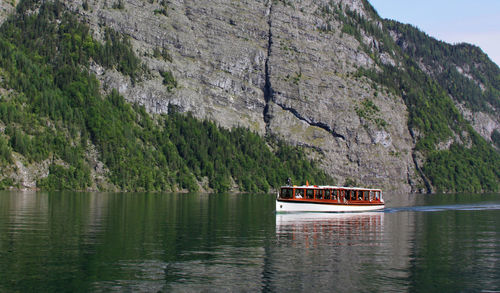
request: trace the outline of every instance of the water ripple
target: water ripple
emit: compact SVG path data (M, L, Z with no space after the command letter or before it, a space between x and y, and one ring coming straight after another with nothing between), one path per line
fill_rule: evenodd
M429 212L452 211L471 211L494 210L500 210L500 204L494 203L483 203L481 204L465 204L447 205L425 206L417 206L399 207L387 208L382 211L386 213L409 212L407 211L416 212Z

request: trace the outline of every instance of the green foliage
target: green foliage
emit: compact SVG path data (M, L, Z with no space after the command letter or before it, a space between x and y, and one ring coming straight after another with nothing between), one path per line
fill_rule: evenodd
M358 29L350 23L345 23L342 28L341 32L344 33L348 33L346 34L352 35L358 38L361 38L360 33Z
M8 142L5 138L4 135L0 133L0 164L7 164L12 163L12 158L11 149L9 145L8 146Z
M368 12L370 17L374 19L378 19L379 17L378 13L376 11L372 5L370 4L368 0L362 0L363 7L366 12Z
M58 165L53 164L49 166L49 173L48 177L41 180L37 182L37 186L45 190L83 190L90 185L90 169L86 166L82 164L78 164L74 166L69 166L68 168Z
M492 191L497 192L499 189L500 167L500 155L489 147L484 141L480 141L480 137L475 137L476 142L472 148L466 148L465 146L455 144L448 150L432 152L428 157L423 169L425 173L432 182L433 186L436 187L438 192L475 192Z
M0 99L0 120L6 125L5 134L0 135L0 160L8 161L13 150L32 162L51 161L48 177L37 182L39 188L50 190L85 190L91 185L91 169L88 158L89 143L98 150L98 157L109 171L109 181L122 190L133 191L168 191L180 188L195 191L199 188L198 183L208 179L208 185L219 193L231 189L234 180L243 191L266 191L283 183L287 177L321 183L332 180L303 156L303 150L278 142L273 145L275 152L271 151L265 140L258 135L242 128L230 130L220 128L210 121L200 121L189 115L181 115L172 109L169 115L151 117L143 107L128 104L115 89L103 97L100 93L98 80L87 71L91 58L104 66L117 69L132 76L137 76L136 68L139 63L128 43L127 39L112 31L107 30L104 46L92 39L86 26L82 25L57 2L40 4L35 1L20 1L17 14L6 21L0 29L0 65L5 75L5 87L13 89L17 93L8 99ZM171 72L163 72L163 77L169 91L178 85ZM27 13L36 9L39 13Z
M114 9L124 9L124 7L123 0L119 0L113 4L112 7Z
M157 14L165 15L163 16L168 16L168 12L167 11L165 8L161 8L159 9L155 9L154 12L155 16Z
M321 16L329 18L334 18L342 23L342 27L341 32L351 35L358 40L362 49L369 55L372 55L376 60L377 56L372 54L371 49L364 43L362 31L363 32L376 38L378 42L378 49L381 53L383 51L393 55L396 47L391 36L382 29L374 22L366 18L355 11L345 8L343 8L341 4L336 4L332 1L321 6ZM365 9L369 13L372 18L377 19L378 15L371 5L365 0L362 1ZM320 28L321 30L325 30L325 28Z
M492 142L499 148L500 148L500 133L499 131L495 129L491 135Z
M14 186L14 180L11 178L5 178L7 179L0 180L0 190L5 190L9 188L10 187Z
M106 29L104 45L93 39L89 32L89 28L79 22L74 15L65 11L63 5L57 1L40 3L36 1L23 0L17 5L18 13L9 18L2 26L2 47L0 47L3 59L2 67L8 67L18 65L31 65L32 59L48 64L53 64L52 69L61 70L57 72L43 72L39 70L50 68L31 68L38 71L38 79L31 81L37 83L33 86L39 91L51 79L56 78L58 83L63 83L70 79L77 64L88 66L90 58L108 68L115 68L125 74L137 79L140 61L131 48L129 39L110 29ZM7 57L15 46L27 55L20 55ZM23 81L17 75L12 79ZM38 8L38 13L29 13ZM26 83L21 86L28 86Z
M129 39L113 30L106 27L105 43L104 46L96 45L94 55L92 55L98 63L108 68L115 67L116 69L124 74L129 75L133 80L137 79L139 75L140 59L136 56L131 47Z
M169 92L173 90L173 89L177 87L177 82L174 77L171 71L160 71L160 73L163 78L163 83L167 88L167 89Z
M298 85L300 81L302 78L302 74L297 72L296 71L295 76L292 77L292 80L293 84Z
M383 119L379 117L379 115L380 109L374 104L372 100L368 99L364 99L361 103L360 106L355 108L355 110L358 116L363 119L374 122L379 128L383 128L387 126L387 122Z
M159 3L161 7L159 9L155 9L154 12L155 16L156 14L160 14L168 17L168 1L164 0L160 1L159 2Z
M170 54L167 49L163 48L161 50L157 47L155 47L153 51L153 56L156 58L161 58L167 61L172 62L173 60L172 56Z

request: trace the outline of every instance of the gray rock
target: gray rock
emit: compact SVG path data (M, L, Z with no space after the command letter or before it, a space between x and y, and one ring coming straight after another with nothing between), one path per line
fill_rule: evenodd
M205 1L172 0L168 2L167 16L153 12L161 7L158 1L124 0L124 9L111 9L112 0L89 1L89 10L82 10L81 1L64 1L69 8L78 13L91 27L96 38L102 39L105 27L110 27L130 37L134 48L149 71L140 81L135 83L115 70L105 70L97 65L91 67L102 83L104 91L115 88L130 101L144 105L151 113L167 113L169 103L176 105L183 111L190 111L198 118L209 118L224 127L244 126L261 134L274 134L293 144L305 146L310 157L318 160L321 167L336 179L342 185L347 178L356 180L359 184L406 192L415 189L415 185L420 183L412 157L413 140L407 128L407 112L402 98L386 94L383 88L377 94L370 81L364 78L355 78L354 74L359 67L372 68L376 65L371 57L361 50L359 42L352 36L341 33L342 24L333 14L322 14L320 9L333 1L264 1L253 0L231 1L227 0ZM380 110L377 117L387 122L386 126L381 128L372 121L358 117L356 110L364 99L371 99ZM338 0L333 2L369 18L361 0ZM159 71L171 71L178 83L178 87L170 91L163 85ZM168 50L173 61L154 58L152 52L156 48ZM382 54L383 62L393 64L397 63L389 54ZM368 35L363 42L378 45ZM328 23L331 30L326 32L319 29Z
M19 1L17 0L2 0L4 1L0 1L0 24L2 24L13 11L14 11L15 7Z

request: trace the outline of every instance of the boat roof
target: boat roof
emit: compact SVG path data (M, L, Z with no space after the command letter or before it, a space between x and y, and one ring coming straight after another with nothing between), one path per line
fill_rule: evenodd
M340 186L324 185L320 186L314 185L303 185L299 186L295 185L292 186L288 185L284 185L286 186L281 186L281 188L291 188L310 189L337 189L356 190L361 190L378 191L382 191L381 189L377 189L360 187L350 187Z

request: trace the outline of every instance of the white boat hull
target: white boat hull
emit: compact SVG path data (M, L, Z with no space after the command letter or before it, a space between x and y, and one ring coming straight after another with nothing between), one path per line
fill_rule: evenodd
M362 205L339 204L325 203L316 203L300 202L282 201L276 200L276 212L353 212L372 211L377 210L384 209L384 204Z

